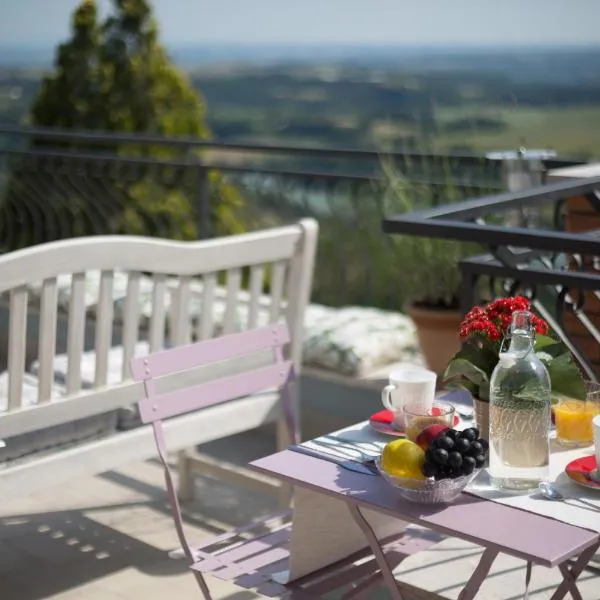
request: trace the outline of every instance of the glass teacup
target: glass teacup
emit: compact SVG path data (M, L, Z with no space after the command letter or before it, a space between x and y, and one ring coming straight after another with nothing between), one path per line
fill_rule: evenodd
M404 406L404 418L407 438L415 443L418 437L421 432L431 425L436 424L442 424L452 429L454 423L455 407L451 404L439 401L435 401L430 408L425 411L419 409L415 410L410 406Z

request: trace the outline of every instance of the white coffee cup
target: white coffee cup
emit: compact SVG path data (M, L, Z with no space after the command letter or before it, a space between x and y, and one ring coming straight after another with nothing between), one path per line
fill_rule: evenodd
M407 368L392 371L389 376L389 384L382 391L382 404L394 414L393 426L400 429L404 427L403 407L408 407L414 411L421 411L425 414L431 407L434 399L437 376L435 372L421 368Z
M600 415L597 415L593 418L592 423L594 440L597 471L596 470L596 474L600 476Z

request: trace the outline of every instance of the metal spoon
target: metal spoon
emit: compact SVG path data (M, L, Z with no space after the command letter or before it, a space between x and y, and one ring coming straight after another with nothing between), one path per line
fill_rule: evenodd
M474 412L472 408L460 406L459 408L457 405L456 410L459 416L463 419L468 420L472 420L474 417Z
M600 510L600 507L592 503L580 498L566 497L553 486L550 482L544 481L539 484L538 488L540 492L546 499L554 501L563 501L567 503L568 500L573 500L582 504L595 510Z

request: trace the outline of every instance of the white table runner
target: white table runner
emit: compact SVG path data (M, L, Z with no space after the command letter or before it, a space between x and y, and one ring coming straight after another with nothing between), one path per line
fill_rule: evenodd
M367 547L366 539L350 513L345 502L301 487L296 487L294 491L294 507L291 533L289 570L272 575L273 580L285 584L345 558ZM360 457L342 441L350 441L368 454L377 455L390 439L372 429L366 421L331 434L301 444L322 452L327 452L344 459L356 460ZM365 510L364 515L379 539L401 532L408 526L406 522L373 511ZM336 446L336 437L339 441Z
M294 496L294 510L290 548L290 570L273 575L273 579L281 583L287 583L357 552L367 546L364 536L354 521L344 502L306 489L297 487ZM491 486L487 471L483 471L467 489L471 493L486 499L519 508L587 529L600 532L600 493L593 490L588 490L570 481L563 472L566 466L571 460L594 453L593 446L584 449L566 450L553 441L550 465L551 480L563 495L584 498L598 507L598 511L573 501L568 503L547 500L536 494L513 494L500 492ZM367 420L333 433L303 443L303 445L318 451L326 451L344 459L359 459L357 453L343 443L348 442L370 455L378 454L392 438L371 428ZM365 515L378 537L388 536L405 529L408 523L371 511L365 511ZM457 429L470 426L471 422L467 421L460 424Z
M294 493L294 509L291 532L289 570L272 575L272 579L279 583L286 584L303 576L328 566L353 554L367 547L367 542L363 533L352 517L345 502L304 488L296 487ZM379 540L402 531L409 525L405 522L371 510L362 510L363 514Z
M537 493L521 493L503 492L492 487L487 470L481 472L479 476L467 487L467 491L480 497L552 518L573 525L600 533L600 491L589 490L571 481L564 472L565 468L571 461L581 457L595 454L593 446L580 449L566 450L553 439L551 447L550 466L550 480L560 493L566 497L581 498L596 506L597 510L579 503L575 499L565 502L547 500Z

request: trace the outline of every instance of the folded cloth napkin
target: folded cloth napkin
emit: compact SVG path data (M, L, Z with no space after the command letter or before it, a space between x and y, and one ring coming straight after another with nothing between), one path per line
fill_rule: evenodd
M374 414L370 417L370 421L375 422L386 424L391 424L393 420L393 412L387 409L384 409Z

